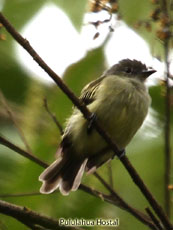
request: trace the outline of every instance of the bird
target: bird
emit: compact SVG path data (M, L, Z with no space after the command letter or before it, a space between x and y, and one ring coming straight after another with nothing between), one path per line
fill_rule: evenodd
M145 80L156 71L150 67L146 67L141 61L128 59L123 59L111 67L98 78L89 83L82 89L80 97L79 97L93 115L93 119L97 119L102 128L109 134L118 147L119 151L123 153L126 147L141 126L148 112L151 101L148 91L145 85ZM76 191L80 185L84 172L89 174L94 172L103 164L114 158L115 154L105 140L101 136L92 126L92 118L90 123L76 107L74 107L72 114L67 120L62 139L56 154L56 160L41 173L38 180L42 182L40 190L41 193L46 194L52 193L57 189L59 189L62 195L68 195L72 191Z

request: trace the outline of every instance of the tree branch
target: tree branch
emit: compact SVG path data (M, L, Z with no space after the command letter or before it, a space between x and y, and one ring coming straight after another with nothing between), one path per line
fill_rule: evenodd
M121 198L119 196L116 192L116 194L114 193L110 195L107 195L96 190L90 188L82 184L81 184L79 188L80 189L96 197L98 197L102 199L104 201L120 208L128 212L138 219L139 220L144 224L150 227L150 229L157 230L157 228L155 226L147 216L143 213L138 210L133 208L129 205Z
M23 193L9 194L0 194L0 198L4 198L15 197L24 197L31 196L44 195L39 192L30 192L28 193Z
M51 77L57 85L68 97L74 104L83 114L86 119L90 120L92 114L91 113L86 107L72 92L64 83L60 77L51 69L49 67L41 58L31 46L28 41L21 36L13 27L3 15L4 14L0 13L0 21L4 26L6 29L21 46L27 51L40 66ZM122 156L120 160L129 173L131 177L135 183L139 188L152 207L155 212L158 216L163 224L167 229L172 229L172 226L164 212L162 208L157 202L148 189L131 164L126 156ZM93 120L93 125L95 128L99 133L105 140L109 145L112 150L120 157L120 153L116 145L111 139L109 135L102 129L97 120Z
M113 182L112 175L111 164L109 164L110 182L111 182L110 185L96 172L95 171L94 175L103 185L111 194L116 200L117 205L116 206L120 207L125 210L129 212L133 215L136 216L139 212L135 210L126 203L113 189ZM50 112L47 102L46 98L44 101L45 108L50 116L53 120L54 122L60 130L61 134L63 134L63 130L61 125L54 114L52 114L51 110ZM100 195L102 199L104 199L104 195L103 194L99 194L99 197ZM97 192L98 191L95 191L95 195ZM138 214L137 217L138 218L139 218ZM111 163L110 161L109 163ZM94 191L93 189L92 191Z
M107 195L104 194L96 190L90 188L85 185L81 184L79 188L80 189L85 192L96 197L100 198L105 201L118 207L130 213L139 220L143 223L149 226L150 228L155 230L155 227L149 218L144 214L138 210L137 210L133 208L124 201L116 192L111 189L109 185L99 176L97 176L100 181L104 184L107 189L111 191L111 196ZM27 152L15 145L0 136L0 144L2 144L18 153L23 156L27 158L44 168L48 168L48 164L47 164L36 157ZM19 194L13 195L11 193L11 196L18 196L27 195L27 194ZM5 196L5 194L3 195L1 195L1 197L5 197L10 196L8 194ZM33 195L37 195L38 194L34 194ZM33 194L28 194L29 195L31 195Z
M158 230L163 230L163 228L160 224L159 222L150 209L151 208L147 208L145 209L148 214L153 221L153 224L154 222Z
M170 75L169 70L168 51L168 42L165 42L165 53L166 71L166 88L165 107L165 115L166 119L165 124L165 187L165 209L168 216L169 218L170 216L170 209L171 199L170 192L168 188L168 187L170 183L171 165L171 158L170 139L170 94L169 77Z
M164 187L165 195L165 209L168 216L169 217L170 217L171 199L170 192L168 188L169 184L170 184L171 164L171 157L170 138L170 108L171 104L170 95L170 89L169 82L170 74L169 55L169 43L171 36L169 36L169 35L165 37L164 44L164 56L166 68L166 74L165 72L166 80L166 88L165 107L165 183ZM162 0L161 2L161 6L164 17L165 23L163 23L163 29L162 27L163 32L165 31L169 34L171 34L170 27L170 23L169 21L171 20L169 16L167 0Z
M114 205L115 205L128 212L129 212L143 222L143 219L145 219L145 217L143 214L129 206L110 186L105 182L103 178L96 173L94 173L94 174L99 181L105 186L114 198ZM48 107L48 105L46 99L44 101L45 108L57 126L59 129L60 127L60 132L62 132L63 133L61 124L57 121L56 116L52 114ZM6 194L0 195L0 197L18 197L25 196L38 195L41 193L27 193L23 194ZM106 198L104 194L98 192L98 191L91 189L93 190L90 190L90 194L91 194L97 197L96 194L103 199L105 199ZM14 148L16 150L18 148L18 153L23 152L21 149L16 146L14 147L13 144L3 138L4 142L2 143L9 143L6 146L11 148L13 146L13 150ZM32 154L32 152L30 155L30 152L25 152L25 157L29 158L31 160L30 158ZM32 162L33 161L38 164L38 160L40 159L36 158L32 158ZM48 165L41 161L41 163L47 167ZM0 139L0 144L1 142L1 137ZM151 227L153 227L152 224ZM27 145L29 146L28 143ZM141 217L142 214L142 219ZM37 161L35 160L37 159ZM91 188L87 188L89 189ZM94 195L93 193L94 191ZM116 199L116 203L115 201ZM146 223L148 223L147 221ZM85 187L86 189L86 186Z
M59 225L58 221L56 220L40 214L29 209L28 208L16 205L0 200L0 213L10 216L16 219L26 225L26 226L37 225L44 228L54 230L67 230L67 228ZM71 227L70 229L76 230L80 228L77 228ZM68 228L69 230L69 227Z
M59 130L61 135L63 135L63 129L60 123L57 119L55 115L56 114L53 114L50 110L48 106L47 100L48 99L44 98L44 106L47 112L54 122Z
M15 116L9 107L7 102L2 92L1 91L0 89L0 98L5 109L8 115L14 124L14 125L16 128L20 137L24 144L28 152L32 153L32 151L28 144L24 134L22 130L19 126L16 120Z
M112 189L114 188L113 175L112 166L112 162L110 161L109 160L107 168L108 170L109 178L109 182Z
M33 154L29 153L26 151L17 146L6 139L4 137L0 136L0 144L1 144L14 151L27 158L41 166L45 168L48 167L48 164L39 159L35 156Z

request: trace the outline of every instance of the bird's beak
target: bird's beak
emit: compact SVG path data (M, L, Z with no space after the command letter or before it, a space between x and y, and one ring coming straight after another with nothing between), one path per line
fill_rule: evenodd
M142 72L142 76L146 79L147 78L151 75L157 71L153 69L148 69L150 70L145 70Z

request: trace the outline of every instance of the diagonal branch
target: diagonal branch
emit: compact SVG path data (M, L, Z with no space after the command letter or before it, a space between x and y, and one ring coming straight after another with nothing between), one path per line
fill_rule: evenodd
M148 208L145 209L148 214L153 221L157 227L158 230L163 230L163 229L158 220L154 215L150 209L151 208L146 207Z
M110 186L106 184L106 182L97 174L98 179L100 179L105 186L111 193L111 195L106 195L96 190L90 188L85 185L81 184L79 188L80 189L85 192L89 194L99 198L105 201L122 209L130 213L139 220L143 223L149 226L151 229L156 230L155 227L151 221L146 215L139 211L140 210L135 209L126 203L115 191L108 187L110 187ZM4 145L8 148L13 150L23 156L27 158L44 168L48 167L48 164L45 163L36 157L27 152L19 147L13 144L4 138L0 136L0 144ZM18 194L20 195L16 195L16 196L20 196L23 194ZM5 197L5 195L0 196L3 197ZM7 194L6 198L8 196Z
M121 198L120 198L118 194L116 192L116 196L115 194L107 195L96 190L90 188L85 185L81 184L79 188L80 189L96 197L98 197L100 198L104 201L120 208L124 210L125 210L130 213L144 224L150 227L150 229L157 230L157 229L151 220L145 214L138 210L134 208L133 208L129 205Z
M0 144L1 144L9 148L9 149L13 149L12 150L27 158L41 166L45 168L48 167L48 164L44 162L35 156L33 154L29 153L21 148L13 144L9 141L3 137L1 135L0 138Z
M0 200L0 213L13 217L24 224L25 225L30 227L32 224L32 226L37 225L44 228L52 230L66 230L70 228L69 227L67 228L59 225L58 221L49 217L42 215L29 209L28 208L16 205ZM69 229L75 230L83 230L80 228L76 228L72 227Z
M94 174L99 181L107 188L114 200L114 205L115 205L129 212L137 218L143 222L143 218L145 221L145 217L143 214L129 206L110 186L105 182L103 178L96 173L94 173ZM15 151L17 149L19 150L18 153L24 152L23 156L28 157L31 161L31 157L34 162L38 164L38 160L35 156L33 159L33 155L30 151L28 152L24 151L16 146L14 148L14 145L4 138L2 137L0 137L0 143L3 142L1 143L6 143L6 147L12 148L11 147L13 146ZM62 134L63 134L63 130L61 125L54 114L52 114L51 110L50 112L47 102L46 98L44 101L44 105L46 110L53 120ZM0 195L0 197L18 197L35 195L39 195L40 193L36 192L38 193L14 194L6 194ZM92 189L92 191L88 186L88 192L90 189L90 194L91 194L97 197L98 196L103 199L107 199L107 196L97 191ZM48 165L41 161L42 165L43 166L47 167ZM86 189L87 187L83 185L82 190L85 188ZM154 226L149 226L153 229L155 229ZM109 200L107 202L111 203L109 198ZM151 223L147 224L150 225L150 224ZM35 225L34 228L36 228Z
M107 168L109 177L109 183L112 189L113 187L114 189L113 175L112 164L111 163L113 162L109 161L108 164Z
M4 14L0 13L0 21L4 26L6 29L19 44L29 53L42 69L44 69L47 74L52 78L57 85L67 96L79 110L83 113L84 117L89 121L92 115L91 113L81 101L74 94L64 83L60 77L50 68L36 52L32 47L27 40L22 37L14 28L3 15ZM120 160L129 173L132 179L141 191L152 207L155 212L158 216L163 224L168 230L172 229L172 226L162 208L158 203L146 186L134 168L131 164L126 156L122 156ZM97 120L93 120L93 126L109 145L111 149L115 152L116 155L120 156L120 153L116 145L112 140L108 134L102 129Z
M15 116L9 106L2 92L1 91L0 89L0 98L5 109L10 118L14 124L14 125L16 128L21 139L26 147L27 151L31 153L32 153L31 149L28 144L24 134L22 130L19 126L16 120Z
M60 134L63 135L63 129L60 123L57 119L55 115L56 114L53 114L50 110L48 106L47 100L48 99L44 98L44 106L47 112L54 122L59 130Z

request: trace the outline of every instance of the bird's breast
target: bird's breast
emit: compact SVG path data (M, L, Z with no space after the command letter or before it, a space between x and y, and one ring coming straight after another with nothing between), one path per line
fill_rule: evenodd
M99 90L95 104L90 106L91 111L94 110L98 117L103 127L116 141L119 148L123 148L129 143L131 139L142 124L147 114L150 102L150 98L143 84L139 82L132 83L134 81L124 81L120 79L105 79L106 80L101 86Z
M132 138L143 122L147 113L150 102L150 98L143 85L138 84L131 82L125 81L122 79L115 78L115 76L111 76L105 78L99 87L97 91L95 100L87 106L90 111L95 114L97 118L99 123L103 129L107 131L111 136L119 148L120 149L125 148ZM77 154L89 155L93 155L99 152L107 146L107 144L94 128L88 134L88 123L83 116L80 111L76 109L72 116L68 119L67 126L65 132L74 147Z

